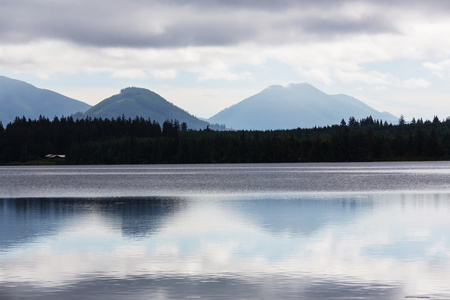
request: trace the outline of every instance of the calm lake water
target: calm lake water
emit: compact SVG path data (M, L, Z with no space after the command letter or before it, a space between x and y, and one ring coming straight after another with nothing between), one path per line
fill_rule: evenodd
M0 167L0 299L328 299L450 299L450 162L407 162L401 163L177 165L18 167Z

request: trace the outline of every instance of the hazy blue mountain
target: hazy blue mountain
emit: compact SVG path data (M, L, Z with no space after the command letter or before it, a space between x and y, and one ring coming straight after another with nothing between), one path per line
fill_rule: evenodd
M37 119L40 115L45 116L51 119L55 116L68 116L81 111L82 112L90 108L88 104L62 95L52 91L38 88L25 82L9 78L4 76L0 76L0 120L5 125L14 120L16 116L20 117L25 116L26 118Z
M84 113L85 116L108 118L117 118L123 115L127 118L143 117L145 119L149 118L153 121L156 121L161 124L167 120L178 120L180 124L185 121L189 129L204 129L210 124L191 115L185 111L169 102L159 95L149 90L141 88L131 87L120 90L122 91L118 94L106 99L94 106Z
M307 128L337 124L343 119L347 121L352 116L358 119L365 118L371 115L373 119L378 119L392 123L398 123L398 118L388 113L382 113L374 109L355 98L345 95L329 95L321 91L309 84L305 83L301 84L291 84L286 87L278 86L271 86L263 91L240 102L222 111L207 120L211 123L225 124L229 128L237 129L260 130L280 129Z

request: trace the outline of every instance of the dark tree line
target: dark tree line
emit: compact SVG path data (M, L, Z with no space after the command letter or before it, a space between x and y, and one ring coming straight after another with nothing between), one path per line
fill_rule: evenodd
M189 130L185 123L180 124L176 121L166 121L162 125L142 118L128 119L123 118L111 119L92 118L76 119L68 117L50 119L42 117L36 120L17 118L5 127L0 123L0 164L27 162L39 160L49 153L66 155L66 164L180 163L229 163L290 162L323 162L414 160L446 160L450 158L450 120L440 121L436 116L432 121L414 120L407 125L401 117L398 125L392 125L369 117L359 120L352 118L337 125L310 129L301 129L269 131L235 131Z

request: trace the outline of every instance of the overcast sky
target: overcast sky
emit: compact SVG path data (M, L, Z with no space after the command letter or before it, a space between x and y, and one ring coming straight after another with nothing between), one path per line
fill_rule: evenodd
M25 81L42 88L47 88L91 104L95 104L129 86L143 87L154 91L180 107L199 117L207 117L262 90L270 85L308 82L329 94L343 93L354 96L381 111L388 111L398 116L402 113L407 120L420 117L429 119L436 115L443 119L450 115L450 0L379 0L375 1L315 0L222 0L64 0L0 0L0 74Z

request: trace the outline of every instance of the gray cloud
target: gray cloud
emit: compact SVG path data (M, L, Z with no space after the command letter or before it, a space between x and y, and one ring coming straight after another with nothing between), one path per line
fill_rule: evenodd
M314 32L318 34L348 34L365 32L366 33L372 33L395 32L397 31L395 24L381 17L376 19L373 17L356 20L352 20L341 18L332 19L310 18L302 21L300 25L302 29L308 32Z
M281 10L290 9L294 7L305 7L334 8L346 4L355 4L359 3L366 4L380 4L384 5L389 4L390 7L401 7L405 9L409 9L413 8L422 9L440 10L450 8L450 2L447 0L431 0L427 1L419 0L411 0L407 1L403 0L280 0L276 1L270 0L229 0L225 1L219 0L191 0L187 2L184 0L167 0L166 2L178 5L184 5L204 7L206 3L208 7L229 7L235 9L247 9L276 10Z
M330 38L346 35L365 33L374 34L386 32L398 32L396 20L380 14L379 10L369 12L362 18L349 18L348 14L340 14L340 7L356 4L386 5L386 9L402 9L420 11L424 9L445 12L450 6L449 1L437 0L424 2L419 0L405 1L395 0L367 1L345 0L306 0L302 1L288 0L275 1L263 0L249 0L245 1L233 0L224 1L214 0L195 0L187 2L182 0L152 1L99 0L95 1L80 0L63 2L47 0L37 2L29 0L7 0L2 6L0 13L0 38L3 43L24 43L36 40L49 39L64 40L79 44L92 46L147 47L161 48L166 47L234 45L242 42L289 43L292 39L305 41L309 39Z

